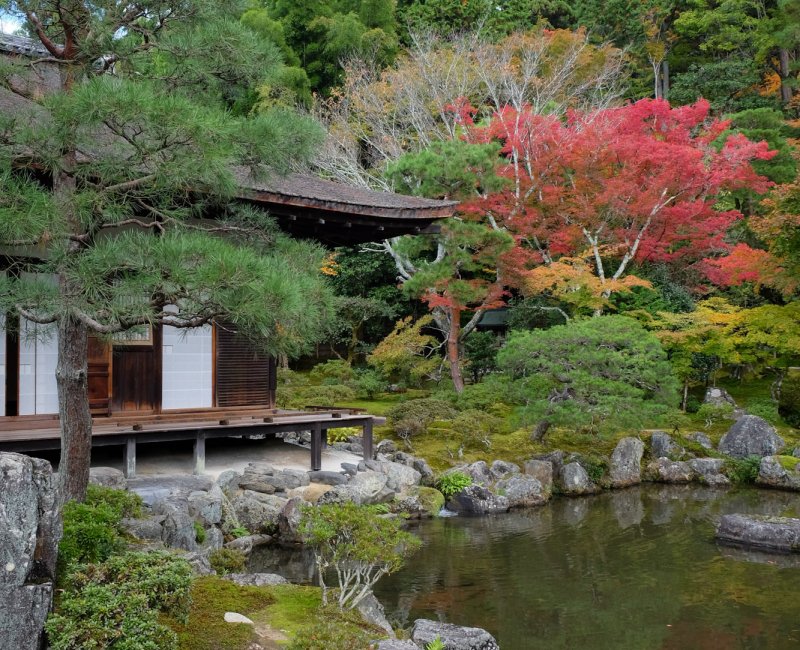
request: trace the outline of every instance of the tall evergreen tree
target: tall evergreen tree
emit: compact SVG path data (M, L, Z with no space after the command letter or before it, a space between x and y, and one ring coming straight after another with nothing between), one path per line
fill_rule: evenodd
M0 9L19 17L42 47L43 55L3 62L1 98L17 108L0 119L0 244L14 251L15 267L0 283L0 306L37 324L51 324L58 336L57 379L62 446L59 476L62 499L83 498L88 480L92 425L87 392L87 340L90 333L110 337L133 328L157 325L190 328L223 318L254 338L271 354L295 354L314 338L326 316L330 297L319 270L321 257L317 247L283 238L265 214L233 205L237 176L279 172L306 155L318 140L319 130L312 122L284 110L267 111L251 118L237 118L231 109L242 94L281 66L279 50L236 20L234 3L197 0L96 0L2 0ZM50 77L55 83L45 91L31 80Z

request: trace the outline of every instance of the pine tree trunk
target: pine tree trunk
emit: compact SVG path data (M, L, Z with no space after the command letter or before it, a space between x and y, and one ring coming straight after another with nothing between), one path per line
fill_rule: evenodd
M62 503L71 500L82 501L85 497L88 483L91 452L92 421L89 407L87 362L88 356L88 332L84 324L68 316L60 320L58 326L58 361L56 370L61 434L61 455L59 465L59 495Z
M457 393L461 393L465 387L460 364L460 322L461 310L452 308L450 310L450 325L447 340L447 356L454 388Z
M670 76L669 65L668 61L664 59L661 64L661 75L662 97L663 99L668 100L669 98L670 86Z

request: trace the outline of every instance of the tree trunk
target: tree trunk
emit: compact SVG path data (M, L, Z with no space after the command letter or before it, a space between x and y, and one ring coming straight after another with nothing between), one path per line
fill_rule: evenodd
M465 387L460 364L460 319L461 313L460 309L450 308L450 325L447 340L447 356L455 391L460 394Z
M688 397L689 383L688 379L684 381L683 394L682 400L681 409L684 413L687 411Z
M531 441L536 443L542 442L551 425L550 421L543 420L538 423L534 429L531 434Z
M662 97L663 99L668 100L669 98L670 86L670 74L668 61L664 59L661 64L661 75Z
M88 348L88 332L85 325L69 316L65 316L58 322L58 361L56 370L61 434L61 455L59 465L59 497L63 503L69 500L82 501L85 497L88 483L91 452L92 421L89 407L87 370Z
M780 86L781 101L784 105L788 105L792 99L792 89L789 84L790 70L790 63L789 50L786 48L780 48L779 51L780 73L781 87Z

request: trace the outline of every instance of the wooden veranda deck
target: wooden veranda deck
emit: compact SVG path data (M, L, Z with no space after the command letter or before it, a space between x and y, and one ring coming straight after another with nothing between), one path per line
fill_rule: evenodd
M189 440L194 441L194 473L202 473L205 469L205 440L212 438L262 436L290 432L311 431L311 470L321 469L321 453L327 441L327 431L334 428L357 427L363 429L363 450L365 460L373 457L373 425L385 423L385 419L373 416L357 409L329 407L311 407L305 411L233 407L174 411L157 414L123 414L93 418L92 446L123 446L125 475L130 478L136 475L136 443L167 442ZM60 448L60 429L57 415L41 416L0 417L0 451L33 452Z

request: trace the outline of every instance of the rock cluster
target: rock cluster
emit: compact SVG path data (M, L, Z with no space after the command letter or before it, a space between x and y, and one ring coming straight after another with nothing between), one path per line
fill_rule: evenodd
M50 464L46 461L12 453L0 452L0 494L2 498L0 505L0 641L3 648L40 648L43 626L49 612L52 600L57 548L60 532L57 510L55 481Z

